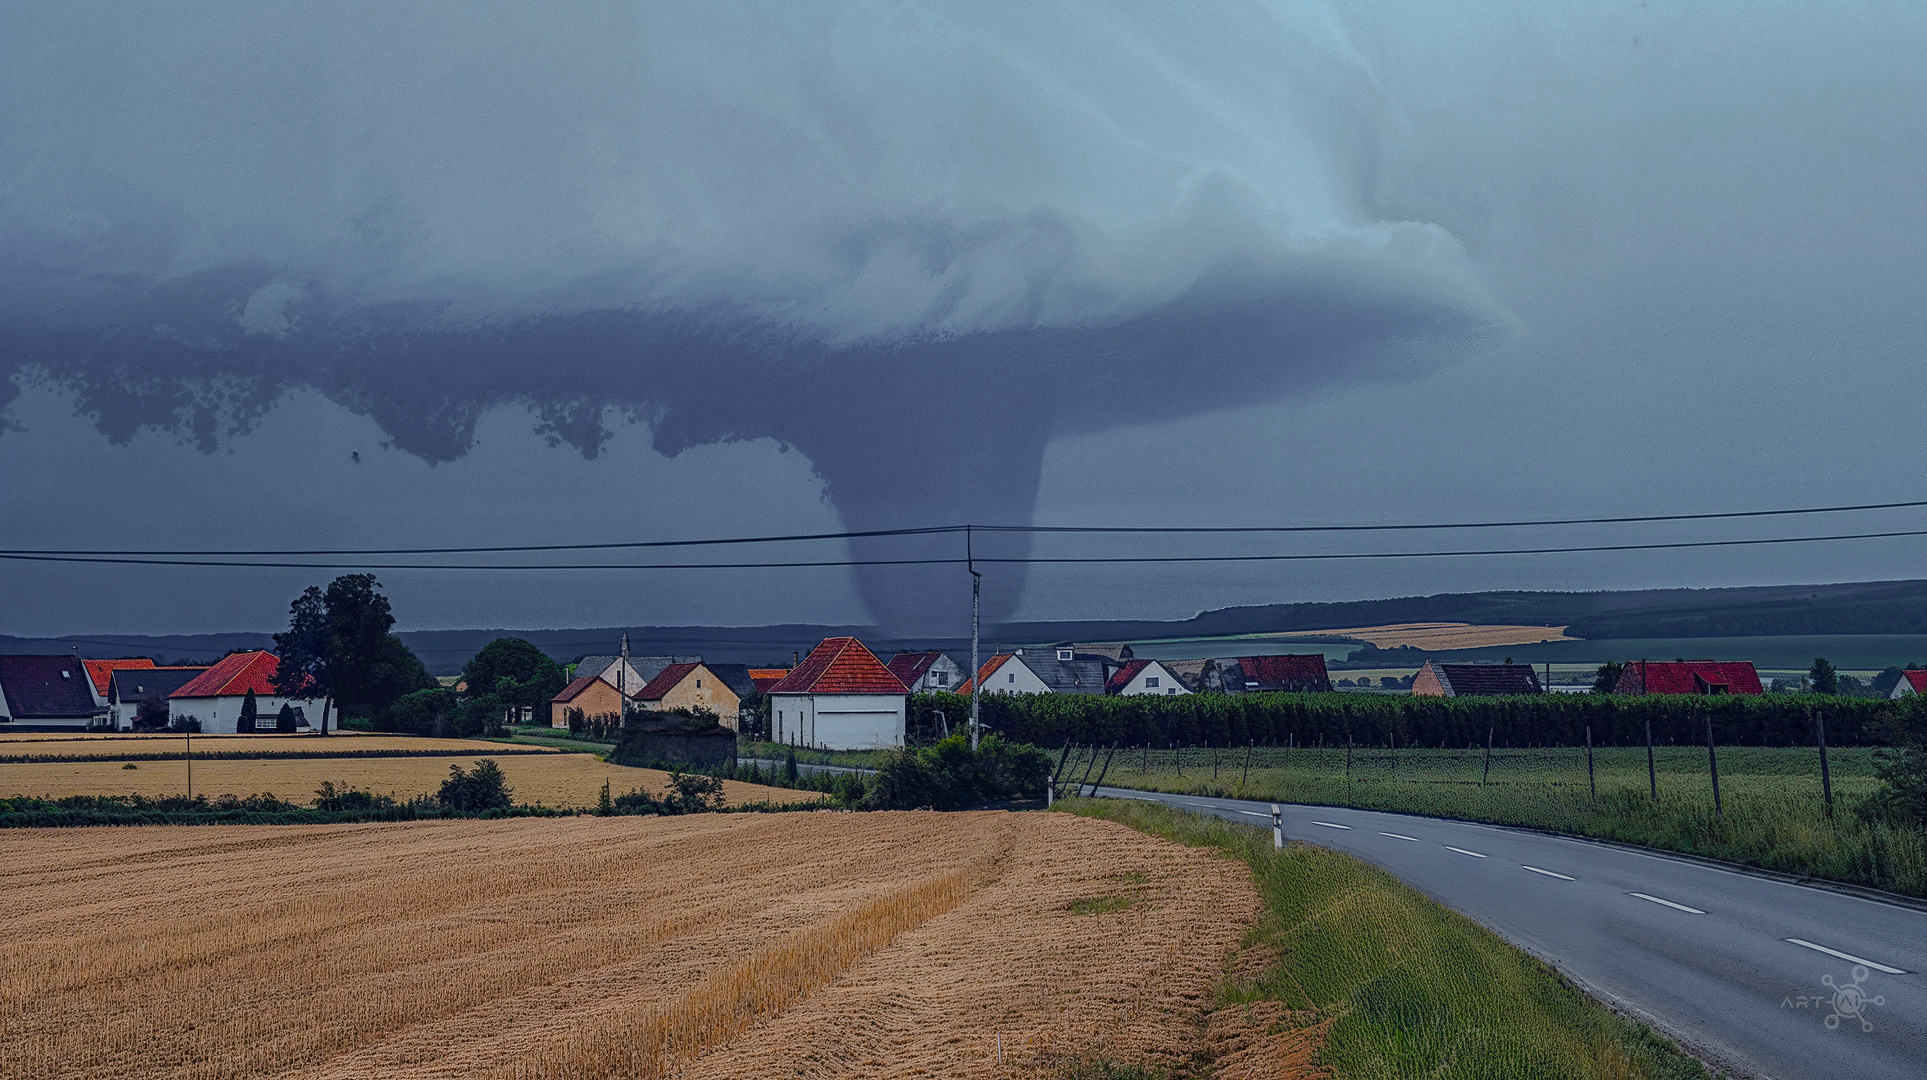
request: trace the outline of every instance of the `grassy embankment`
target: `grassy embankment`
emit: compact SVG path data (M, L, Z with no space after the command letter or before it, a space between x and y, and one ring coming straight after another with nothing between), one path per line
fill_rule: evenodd
M1706 1077L1703 1067L1643 1026L1618 1017L1546 967L1469 921L1358 861L1300 843L1275 851L1267 834L1211 818L1138 802L1068 800L1059 807L1081 815L1106 818L1192 846L1214 847L1249 864L1266 911L1247 942L1272 959L1263 969L1227 981L1218 991L1223 1005L1279 1001L1291 1010L1314 1011L1326 1037L1320 1060L1340 1079L1532 1077L1536 1080ZM1127 1068L1083 1075L1134 1076Z
M887 751L873 750L838 751L798 747L793 749L798 763L830 765L859 768L877 768ZM742 758L756 758L781 761L792 748L786 744L749 739L738 739L738 755Z
M1871 748L1839 749L1829 755L1836 811L1826 815L1816 751L1781 747L1717 747L1722 810L1716 814L1705 747L1665 747L1655 750L1658 798L1652 797L1644 748L1601 748L1594 753L1594 797L1583 747L1493 751L1488 777L1483 750L1389 750L1383 746L1351 750L1348 776L1346 749L1259 748L1251 752L1248 774L1245 749L1118 750L1105 784L1161 791L1378 809L1538 828L1671 850L1927 897L1927 833L1861 820L1853 808L1878 788ZM1076 760L1066 771L1072 780L1085 774Z

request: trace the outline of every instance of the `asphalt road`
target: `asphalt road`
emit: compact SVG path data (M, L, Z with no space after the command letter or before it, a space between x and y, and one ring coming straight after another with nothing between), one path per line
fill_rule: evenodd
M1546 961L1593 994L1650 1023L1707 1060L1740 1075L1786 1080L1927 1077L1927 912L1622 848L1492 826L1379 812L1284 804L1285 835L1349 854L1372 863ZM1270 804L1161 794L1105 787L1100 796L1154 800L1268 828Z

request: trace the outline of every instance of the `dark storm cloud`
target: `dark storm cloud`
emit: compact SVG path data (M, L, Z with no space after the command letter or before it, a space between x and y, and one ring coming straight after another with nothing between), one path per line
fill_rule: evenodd
M612 414L651 424L658 450L767 435L806 452L850 527L1029 521L1050 436L1180 416L1436 365L1501 338L1507 326L1443 228L1367 215L1377 143L1398 122L1342 35L1315 5L1227 5L1139 18L1062 5L574 5L553 19L521 8L208 5L101 20L71 9L13 12L0 90L18 104L0 124L0 151L22 166L0 196L0 373L62 387L110 441L156 428L211 450L296 389L311 388L378 423L397 447L435 463L467 453L480 415L501 405L527 407L550 440L596 455ZM871 606L890 622L927 615L933 601L911 577L878 571L861 580ZM1013 576L991 613L1010 611L1022 582Z

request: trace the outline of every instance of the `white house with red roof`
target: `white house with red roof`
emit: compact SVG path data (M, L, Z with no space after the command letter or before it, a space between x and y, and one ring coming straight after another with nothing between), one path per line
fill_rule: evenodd
M274 689L273 678L278 667L278 657L266 651L248 651L228 655L167 696L171 715L176 723L192 718L199 721L202 733L255 734L236 730L246 696L251 690L256 698L257 715L255 732L272 732L282 705L292 705L297 713L297 730L320 726L325 699L314 697L283 697Z
M1927 670L1907 670L1902 672L1902 677L1896 684L1890 695L1891 699L1898 699L1915 694L1927 694Z
M1037 694L1053 692L1052 687L1044 681L1019 653L1000 653L992 656L981 665L976 678L967 680L956 689L957 694L968 696L975 691L984 694Z
M953 660L941 651L901 651L894 655L886 665L913 693L942 692L956 692L958 686L967 680L967 673Z
M789 674L769 688L772 737L775 741L826 749L876 749L905 745L908 687L868 649L853 637L826 638Z
M89 677L89 683L97 705L106 706L110 704L111 682L112 673L118 670L153 669L157 664L150 658L90 659L81 661Z
M1106 684L1106 693L1115 696L1138 696L1142 695L1171 696L1186 695L1192 692L1178 676L1155 659L1129 659L1112 674Z

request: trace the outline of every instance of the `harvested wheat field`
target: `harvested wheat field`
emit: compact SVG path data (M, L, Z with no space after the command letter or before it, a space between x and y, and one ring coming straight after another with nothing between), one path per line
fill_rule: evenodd
M352 826L23 830L0 836L0 879L11 911L0 927L0 1076L69 1077L716 1077L1049 1077L1069 1061L1093 1056L1192 1074L1222 1045L1217 1077L1310 1076L1311 1033L1211 1009L1214 991L1260 908L1244 864L1101 821L1051 813L738 815L429 822Z
M1385 649L1406 645L1432 651L1495 647L1575 640L1564 635L1565 626L1517 625L1479 625L1463 623L1407 623L1366 627L1317 630L1310 633L1356 638Z
M609 764L585 753L547 753L527 755L476 753L476 744L467 743L472 758L442 756L194 760L192 764L193 793L206 796L270 794L287 801L307 804L324 781L404 799L436 792L453 765L466 769L482 758L496 759L514 791L515 802L565 808L594 806L606 781L616 795L640 787L660 796L666 790L667 772ZM131 770L118 760L0 763L0 797L23 796L54 798L76 795L186 795L189 764L185 759L134 762ZM817 793L725 780L725 804L810 802L822 797Z
M193 735L190 742L195 755L302 756L311 755L476 754L477 741L398 735L370 735L348 732L325 735ZM0 734L0 760L21 757L96 757L122 759L187 753L191 737L168 733L137 734ZM556 748L522 744L490 746L490 754L559 753Z

